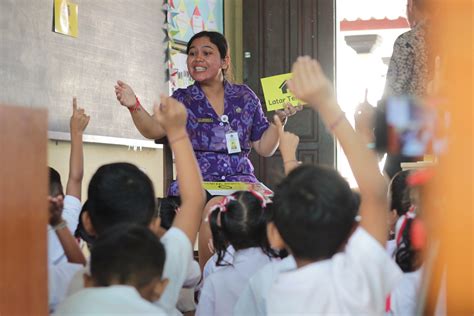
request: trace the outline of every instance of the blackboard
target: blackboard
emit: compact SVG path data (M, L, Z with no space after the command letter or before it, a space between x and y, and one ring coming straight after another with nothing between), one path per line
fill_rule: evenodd
M160 93L168 93L168 85L166 81L165 34L163 29L165 19L161 0L72 0L78 7L78 17L79 33L77 39L53 32L53 10L54 0L0 0L0 104L13 104L35 108L44 107L48 108L49 130L56 132L68 132L73 96L77 96L79 105L85 108L91 119L86 134L142 139L132 122L129 112L117 102L114 92L114 85L117 79L121 79L131 84L146 109L151 111L153 102L158 99Z

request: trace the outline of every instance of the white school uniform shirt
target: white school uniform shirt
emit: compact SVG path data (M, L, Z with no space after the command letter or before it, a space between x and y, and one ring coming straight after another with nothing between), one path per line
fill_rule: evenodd
M216 271L220 270L220 269L225 266L217 266L217 254L215 253L209 259L206 263L203 270L203 279L205 279L210 275ZM232 264L235 251L235 249L230 245L229 245L226 250L225 255L224 253L223 263L225 263Z
M167 315L164 310L141 297L138 291L133 286L119 285L115 285L107 287L96 287L83 289L69 297L62 303L58 307L54 315L131 315Z
M73 235L78 225L80 212L82 207L79 199L75 197L67 194L64 198L62 217L66 222L68 228ZM67 262L66 256L59 240L55 232L52 227L48 225L47 235L48 245L48 264L56 264L60 262Z
M48 245L48 305L50 311L54 311L58 303L62 301L66 296L67 291L69 284L77 272L82 270L83 266L80 264L69 263L56 233L51 226L48 225L47 235ZM62 216L67 223L68 228L73 235L77 227L79 220L79 215L82 207L80 200L75 197L70 195L65 195Z
M190 240L183 231L173 226L166 232L160 240L164 246L166 254L166 258L162 278L167 278L169 282L159 300L154 303L157 306L164 309L168 315L182 315L176 308L177 303L181 289L187 277L188 268L192 259L192 246ZM82 273L90 274L90 268L89 264L84 269L75 275L68 289L68 295L71 295L84 288Z
M386 246L385 248L388 255L393 258L396 248L396 243L395 239L392 239L387 241Z
M408 316L415 315L418 301L422 275L422 267L414 272L404 273L400 281L392 292L390 300L390 311L392 315Z
M211 274L204 282L196 312L196 316L231 315L235 304L240 294L246 285L251 276L262 267L272 260L258 247L254 247L246 249L239 250L234 253L233 264L230 266L226 266Z
M293 257L291 255L280 261L272 261L258 271L252 276L239 297L234 307L233 315L238 316L245 315L249 316L262 315L266 315L266 301L269 290L280 273L297 268L296 267L296 263Z
M206 280L208 276L226 266L217 266L217 261L218 257L216 253L214 253L208 260L203 268L202 279L201 281L196 288L197 293L199 298L205 279ZM227 248L223 258L223 263L228 264L232 264L233 262L233 256L235 252L235 250L230 244Z
M303 315L314 314L325 315L329 314L362 315L382 315L385 310L386 297L402 276L402 272L393 260L387 254L385 249L369 234L363 228L359 227L350 238L344 252L335 254L332 258L320 261L286 272L281 273L270 290L267 300L267 310L269 315Z

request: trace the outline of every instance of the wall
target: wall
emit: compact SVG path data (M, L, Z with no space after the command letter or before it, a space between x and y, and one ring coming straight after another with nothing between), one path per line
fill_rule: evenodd
M85 142L84 145L84 176L82 188L83 194L83 203L87 198L87 188L91 177L100 166L107 163L118 162L129 162L136 165L150 177L155 187L156 196L163 196L163 182L161 174L163 169L162 153L162 149L156 148L144 148L135 150L127 146L106 144L90 143ZM61 175L63 185L65 190L69 169L69 161L70 143L67 141L60 141L48 140L48 164L58 170Z

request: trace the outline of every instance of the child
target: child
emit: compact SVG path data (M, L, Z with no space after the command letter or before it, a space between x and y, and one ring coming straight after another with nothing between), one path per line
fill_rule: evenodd
M201 279L201 273L199 264L196 260L191 260L188 270L186 279L180 292L176 308L183 313L192 313L196 310L195 297L195 289ZM161 238L171 227L176 215L180 210L180 206L181 202L179 197L172 197L159 198L157 199L158 205L158 211L160 219L160 229L158 234Z
M415 249L412 240L412 228L417 220L415 217L414 206L415 201L414 197L416 188L410 188L407 183L408 171L400 171L393 178L390 192L392 209L397 209L396 224L393 224L395 232L395 237L393 243L395 247L393 254L395 261L403 272L403 276L400 282L392 292L387 300L386 311L394 315L415 315L421 282L422 270L421 265L422 265L420 249Z
M161 105L154 105L154 117L166 131L169 142L176 158L176 167L180 174L186 175L185 182L182 177L177 177L182 191L180 212L176 216L173 222L173 226L162 236L161 241L166 251L166 259L163 272L163 277L168 279L169 283L159 301L155 302L169 314L177 314L176 305L180 290L185 280L189 264L192 259L192 249L199 227L202 210L204 205L204 192L202 188L202 180L192 148L185 127L187 114L184 106L173 98L161 96ZM115 163L100 167L91 179L88 190L88 209L84 211L82 218L84 227L88 234L100 237L108 228L121 223L133 223L156 230L159 225L159 219L153 221L156 211L156 201L152 182L144 173L135 166L127 163ZM82 288L81 275L77 275L70 286L70 293Z
M166 311L151 303L160 298L169 280L161 278L165 259L165 249L155 234L145 227L138 225L119 224L99 236L92 249L90 264L91 276L84 275L86 288L71 296L59 306L56 312L57 315L128 314L166 315Z
M210 275L204 282L197 309L196 315L231 315L234 305L247 281L258 269L270 262L270 257L274 256L267 241L265 227L266 223L265 210L267 202L261 194L253 191L240 191L224 198L222 202L214 207L209 215L209 220L213 239L213 243L217 256L217 266L225 266ZM227 263L224 259L229 244L235 249L232 264Z
M234 307L233 315L266 315L266 297L274 281L281 272L287 271L296 268L294 257L290 255L280 261L274 261L266 265L253 275L243 289ZM285 131L278 117L274 117L274 122L279 131L279 148L282 158L285 175L287 175L300 164L296 156L296 152L299 142L299 137L293 133Z
M359 187L361 197L360 216L360 226L350 235L355 224L353 195L348 184L335 170L314 166L304 166L294 169L275 191L273 221L267 226L270 242L273 248L287 248L294 258L297 268L280 274L270 290L267 299L267 314L380 314L384 312L386 297L402 273L386 253L384 248L387 237L387 192L385 180L379 171L376 157L354 131L337 104L331 84L323 74L319 64L308 57L300 57L293 66L293 77L288 83L290 89L296 97L306 102L319 112L320 117L339 140L348 158Z
M73 113L70 120L71 147L69 165L69 174L66 189L66 195L64 196L63 189L60 176L58 172L50 167L50 194L51 198L56 198L60 196L64 198L64 204L62 212L62 220L57 224L61 226L50 227L48 230L48 253L49 263L56 264L65 259L64 252L57 237L55 232L59 229L68 228L73 233L78 225L79 215L81 208L81 194L83 174L83 141L82 139L83 133L89 122L90 116L86 115L84 109L77 107L77 100L73 97Z
M50 216L48 232L48 280L49 308L52 312L56 305L65 297L68 285L74 275L77 271L81 270L84 263L84 258L77 244L72 235L77 226L81 207L81 194L83 174L83 133L89 122L90 117L84 113L84 109L77 107L77 100L73 97L73 111L70 122L71 147L69 165L69 174L67 183L65 196L59 173L52 168L49 168L50 188Z

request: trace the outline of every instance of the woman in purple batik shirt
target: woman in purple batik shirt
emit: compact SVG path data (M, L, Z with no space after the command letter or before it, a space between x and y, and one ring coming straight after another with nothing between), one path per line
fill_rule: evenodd
M227 41L223 35L216 32L204 31L194 35L188 43L186 53L188 70L195 83L186 88L175 91L172 96L184 104L188 111L187 131L198 161L204 181L221 182L259 182L253 173L254 169L248 157L252 147L260 155L267 157L274 153L280 142L276 125L269 122L265 116L259 99L248 86L231 83L227 78L230 68L230 57ZM118 80L115 90L119 102L130 110L134 123L142 135L151 139L159 139L165 135L163 128L142 108L131 87ZM207 245L211 235L207 222L201 226L199 242L200 263L202 267L210 256ZM286 118L302 108L286 104L284 110L276 112L281 121L286 123ZM222 197L213 197L208 193L208 201L204 215L205 217L209 208L220 201ZM178 183L174 180L168 191L168 196L179 196Z

